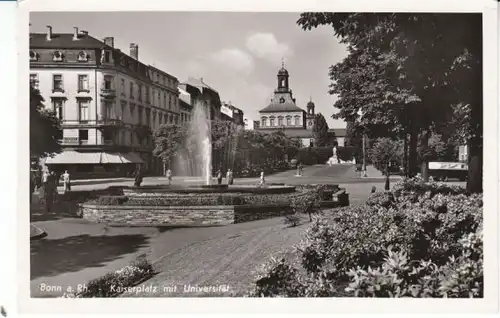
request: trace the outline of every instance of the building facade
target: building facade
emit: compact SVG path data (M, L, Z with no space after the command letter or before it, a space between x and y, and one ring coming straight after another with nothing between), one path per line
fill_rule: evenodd
M189 93L180 88L178 88L179 93L179 97L180 119L180 123L187 123L191 121L193 105L192 104L191 97Z
M223 102L221 108L221 118L227 120L232 121L235 125L244 127L244 111L236 107L229 101L228 103Z
M260 121L258 130L265 132L283 131L287 135L293 138L300 139L304 146L309 146L312 138L312 125L308 126L311 122L311 115L295 104L297 100L293 97L293 93L289 86L289 74L283 64L277 75L277 85L272 99L269 105L259 111ZM311 110L314 112L314 105Z
M45 107L54 111L61 122L60 141L64 151L44 161L46 165L57 170L69 170L75 178L82 177L113 176L130 174L139 164L146 174L161 174L161 166L152 155L153 144L151 132L160 124L178 120L179 115L177 78L139 61L138 44L130 43L130 54L126 54L114 47L114 39L110 36L101 41L74 27L74 33L53 33L50 25L45 33L30 33L30 83L38 89L45 101Z

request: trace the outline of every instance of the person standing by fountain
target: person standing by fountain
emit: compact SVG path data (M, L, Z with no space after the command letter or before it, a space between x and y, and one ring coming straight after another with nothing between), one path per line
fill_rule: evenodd
M264 186L265 184L265 178L264 171L262 171L260 177L260 186Z
M139 167L138 167L134 175L134 186L136 187L140 187L143 180L143 177L141 172L141 168Z
M172 177L172 173L171 169L168 169L166 172L166 176L168 180L168 185L171 185Z
M228 185L232 185L234 180L233 177L233 173L231 169L228 169L226 177L227 179Z
M221 170L218 170L217 175L217 179L218 185L221 185L222 183L222 174Z
M70 175L66 169L64 175L63 173L63 178L64 192L65 194L71 191Z

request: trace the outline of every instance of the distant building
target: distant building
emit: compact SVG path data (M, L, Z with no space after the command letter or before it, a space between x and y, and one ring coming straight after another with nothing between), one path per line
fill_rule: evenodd
M179 92L179 96L180 118L180 123L184 123L189 122L191 121L193 105L192 106L191 96L189 93L184 90L180 88L178 88Z
M244 123L244 129L247 130L252 130L257 129L258 131L259 125L259 121L256 121L249 118L245 116L244 117L243 119Z
M231 104L230 100L228 103L222 103L221 110L221 118L226 120L230 120L231 121L237 125L242 126L244 126L244 114L242 110L238 108Z
M292 90L289 87L289 73L283 66L278 72L277 77L278 82L272 99L269 105L259 111L260 119L260 126L258 130L265 132L283 131L287 135L301 140L303 146L308 146L312 145L312 129L314 122L314 104L311 99L307 106L308 110L307 114L303 109L296 105L296 100L293 96Z
M153 144L150 132L163 123L177 121L179 116L177 78L163 71L139 61L139 45L130 43L130 53L126 54L114 47L114 37L106 37L101 41L74 27L74 33L54 33L49 25L46 33L31 33L29 57L30 61L30 83L39 90L45 101L45 106L54 112L61 121L60 142L63 148L63 152L45 160L45 164L59 170L69 170L73 178L124 175L134 170L137 164L143 165L145 173L154 174L162 174L162 166L157 158L152 155Z
M221 102L219 94L217 91L205 83L202 78L198 79L193 77L189 77L188 80L179 84L179 88L186 92L190 95L191 99L191 104L194 108L200 105L206 108L209 114L210 119L212 120L221 118L221 114L220 110L221 106Z

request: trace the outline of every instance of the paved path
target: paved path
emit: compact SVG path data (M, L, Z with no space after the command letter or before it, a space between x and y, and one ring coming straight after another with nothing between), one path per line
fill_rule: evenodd
M233 291L241 289L253 276L250 272L272 254L283 249L287 249L300 240L305 225L292 229L284 228L282 217L220 227L167 229L151 228L113 228L74 218L63 218L58 220L49 220L32 223L48 232L47 238L31 242L30 254L31 264L31 291L33 297L52 297L61 295L69 285L74 289L79 285L125 266L139 255L145 254L151 261L155 261L160 274L151 280L154 284L165 286L176 283L181 284L226 284L230 282L240 282L240 285L231 287ZM357 179L350 167L313 166L304 168L304 177L294 177L295 171L288 171L268 177L268 182L282 182L291 184L322 183L338 183L350 193L351 204L359 203L367 199L373 184L380 190L383 186L383 179ZM105 188L111 184L104 184L75 186L74 190ZM145 178L145 184L156 184L165 178ZM61 290L46 291L41 286L60 286ZM162 291L162 295L180 295L170 290ZM237 179L236 183L251 183L251 179ZM348 183L337 182L342 180Z

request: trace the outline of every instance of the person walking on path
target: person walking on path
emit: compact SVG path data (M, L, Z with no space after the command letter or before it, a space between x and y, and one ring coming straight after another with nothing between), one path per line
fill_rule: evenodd
M217 179L218 185L221 185L222 183L222 174L221 170L218 170L217 175Z
M141 172L141 168L139 167L138 167L134 175L134 186L136 187L140 187L143 180L143 177Z
M260 177L260 184L258 185L263 186L265 185L265 175L263 171L262 170Z
M70 175L66 169L63 175L63 179L64 191L65 194L71 191L71 186Z
M298 166L299 168L299 176L303 176L303 166L301 162L300 162Z
M227 176L226 175L227 179L228 185L232 185L234 180L233 175L233 173L231 169L228 169Z
M171 169L168 169L166 172L166 176L168 180L168 185L171 185L172 179L172 173Z

